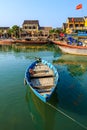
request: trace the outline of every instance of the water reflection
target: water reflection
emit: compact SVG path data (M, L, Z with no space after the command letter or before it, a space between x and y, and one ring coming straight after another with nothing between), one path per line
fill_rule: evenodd
M85 130L87 128L85 123L81 122L83 121L73 116L69 113L68 113L62 109L61 108L60 99L58 101L58 97L60 98L60 96L58 96L56 92L54 94L49 103L46 104L44 103L36 97L33 93L29 88L28 86L27 88L26 95L26 99L28 106L31 118L32 118L33 123L35 127L35 130L55 130L60 129L58 130L63 130L67 129L68 130L72 129L77 130ZM83 115L81 113L81 117L81 119ZM81 98L80 95L78 100ZM68 107L70 107L69 104L68 105L67 103ZM76 111L73 111L73 115L74 113ZM80 113L78 113L78 117L79 115ZM73 109L75 109L74 106ZM63 95L62 93L61 95ZM67 100L69 100L68 98ZM66 102L66 99L65 100Z
M65 110L72 113L77 113L81 115L86 115L87 117L87 110L86 112L87 108L87 87L86 89L87 84L87 82L84 78L84 76L82 80L80 76L79 79L71 76L70 74L65 71L67 70L63 70L60 74L60 81L58 85L57 92L58 97L59 101L59 104L58 105ZM86 86L84 85L85 84L86 84Z
M6 52L11 51L12 47L11 45L0 45L0 51Z
M57 93L59 101L58 106L63 111L73 118L86 126L87 126L87 86L87 57L85 56L68 55L61 55L58 60L55 60L54 62L56 65L59 71L60 79L59 85L58 86Z
M72 55L64 54L66 55L62 55L57 59L59 60L54 60L54 63L63 64L63 65L67 65L67 69L71 74L73 76L79 76L84 74L87 70L87 56L80 56Z
M56 111L54 110L49 106L45 103L44 103L36 97L32 91L31 91L29 87L27 87L26 95L26 99L28 106L31 117L33 122L35 126L35 129L38 130L54 130L55 118ZM51 103L54 98L54 104L57 103L55 99L55 95L54 94L51 101Z
M55 49L54 45L49 43L50 44L47 44L43 45L45 44L39 45L29 45L25 44L27 45L22 44L18 44L6 45L0 45L0 51L5 51L5 52L9 51L13 50L11 51L18 52L32 52L33 50L33 52L37 51L41 51L46 50L54 51L54 47Z
M62 100L60 101L61 107L63 104L63 108L65 103L67 105L65 105L67 109L71 109L73 111L82 114L80 113L85 114L87 115L87 110L86 112L87 107L87 103L85 99L87 99L87 90L86 85L87 87L87 80L86 82L87 76L87 57L83 56L69 55L63 55L59 57L59 59L54 61L54 64L55 62L58 69L60 72L59 71L60 79L59 86L57 91L58 91L59 100ZM84 110L84 111L82 110L83 108Z

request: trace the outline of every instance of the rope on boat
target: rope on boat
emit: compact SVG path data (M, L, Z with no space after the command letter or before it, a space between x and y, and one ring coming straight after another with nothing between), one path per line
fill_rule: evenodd
M87 127L79 122L68 115L54 106L51 104L50 105L47 101L47 104L57 111L61 113L63 115L71 120L76 123L80 126L85 129L87 129Z

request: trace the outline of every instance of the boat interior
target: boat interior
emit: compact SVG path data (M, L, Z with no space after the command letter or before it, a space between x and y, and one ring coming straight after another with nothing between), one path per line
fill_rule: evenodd
M36 64L37 65L33 68L32 72L34 72L30 74L31 80L31 86L36 90L42 95L46 94L50 94L52 89L54 86L54 75L53 70L48 67L47 65L40 63Z

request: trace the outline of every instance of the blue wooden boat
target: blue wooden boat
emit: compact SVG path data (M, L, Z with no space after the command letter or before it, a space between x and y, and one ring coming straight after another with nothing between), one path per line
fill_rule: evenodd
M27 84L38 98L39 98L43 101L45 102L49 101L49 100L57 85L59 77L59 75L56 68L50 63L40 58L37 58L32 64L27 67L29 68L27 68L25 73L24 84Z

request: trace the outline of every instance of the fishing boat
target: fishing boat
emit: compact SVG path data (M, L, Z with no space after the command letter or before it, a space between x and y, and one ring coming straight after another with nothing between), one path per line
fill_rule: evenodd
M29 68L27 68L25 73L24 84L27 84L36 96L41 99L41 100L45 102L49 101L49 100L55 89L57 85L59 77L59 75L56 68L50 63L40 58L36 58L36 59L32 64L27 67Z
M56 47L59 47L62 52L70 54L81 55L87 55L87 45L83 44L85 45L81 45L77 44L79 45L75 44L71 44L66 42L60 41L53 41L54 44L58 46ZM81 44L82 44L82 43L81 42Z

